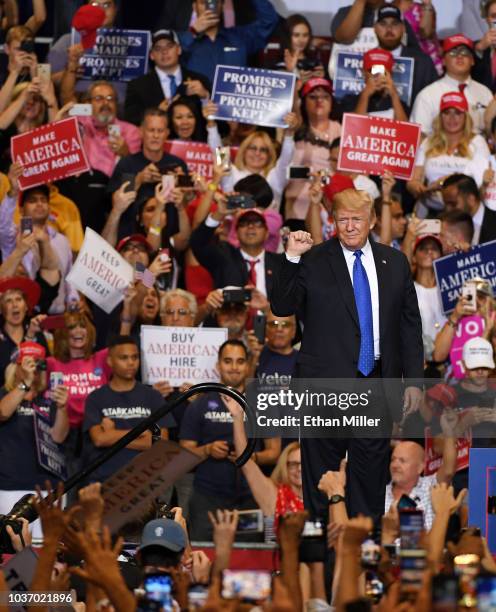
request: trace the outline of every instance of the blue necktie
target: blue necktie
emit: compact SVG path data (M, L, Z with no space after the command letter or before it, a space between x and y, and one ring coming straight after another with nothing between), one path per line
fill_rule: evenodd
M170 88L171 98L172 98L176 95L177 91L177 85L176 80L174 75L172 74L173 75L168 75Z
M366 271L361 260L363 253L360 249L354 252L355 260L353 267L353 285L357 310L358 312L361 335L361 340L358 366L358 370L365 376L367 376L373 371L375 358L374 349L372 305L370 287Z

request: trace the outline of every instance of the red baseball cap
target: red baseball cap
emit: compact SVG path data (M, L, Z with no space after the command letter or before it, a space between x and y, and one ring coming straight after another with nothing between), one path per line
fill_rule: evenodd
M444 39L443 44L443 53L446 53L452 49L460 46L464 46L468 47L472 51L474 51L474 44L472 40L462 34L455 34L457 35L450 36Z
M5 278L0 280L0 295L10 290L16 290L21 292L25 297L29 310L32 311L38 303L41 295L41 289L39 284L29 278L19 276L17 277Z
M450 108L454 108L459 110L463 112L469 112L468 103L463 93L455 91L446 93L441 97L440 106L440 112Z
M44 360L46 355L45 348L41 345L35 342L29 341L24 342L20 343L17 358L17 363L20 364L25 357L31 357L36 360Z
M355 186L351 177L342 174L336 173L331 178L330 182L324 187L323 192L327 199L331 202L335 196L337 194L347 189L355 189Z
M265 218L265 216L263 212L254 208L250 209L248 209L243 212L237 217L236 222L236 227L239 225L240 221L248 216L254 216L258 217L263 220L264 223L267 227L267 222Z
M147 241L145 236L141 234L134 234L121 239L117 245L116 250L120 253L123 248L130 242L136 242L144 245L149 253L150 253L154 250L148 241Z
M316 77L308 80L304 85L302 89L300 94L302 98L306 97L309 93L316 89L320 87L324 89L332 96L332 83L328 80L320 77Z
M81 44L85 50L92 48L96 44L97 31L104 23L106 15L104 9L99 6L94 6L91 4L85 4L78 9L74 15L72 22L72 26L78 31L81 37Z
M388 51L383 49L378 48L374 48L364 53L363 58L363 69L369 71L375 65L381 65L385 67L388 72L392 71L394 63L394 58L392 54Z
M413 249L413 252L415 252L420 244L424 241L429 239L435 241L439 247L441 254L443 253L443 248L442 243L438 235L432 234L424 234L418 236L415 241Z

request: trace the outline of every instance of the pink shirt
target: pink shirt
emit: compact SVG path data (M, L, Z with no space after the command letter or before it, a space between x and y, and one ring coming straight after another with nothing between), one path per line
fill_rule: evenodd
M79 427L82 423L84 415L85 403L87 397L91 392L107 383L110 380L111 370L106 361L108 349L104 349L92 355L88 360L80 359L75 359L68 362L63 362L51 356L47 358L47 381L51 372L62 372L64 376L64 385L68 387L69 392L68 411L69 422L71 427Z
M78 117L82 135L83 144L91 169L99 171L110 177L120 157L116 155L110 148L108 142L108 128L96 125L93 117ZM141 151L141 133L138 127L130 123L115 118L112 125L119 125L121 130L121 135L129 148L129 154L133 154Z

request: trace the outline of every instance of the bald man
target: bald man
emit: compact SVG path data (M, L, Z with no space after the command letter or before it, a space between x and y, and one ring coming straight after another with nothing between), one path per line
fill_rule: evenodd
M443 429L444 435L444 442L442 462L440 468L433 476L421 476L425 463L424 448L415 441L402 441L395 446L390 463L390 469L391 481L386 488L385 511L387 512L393 502L398 502L402 495L406 495L417 503L417 508L424 511L424 528L430 531L434 514L431 502L431 488L437 484L444 483L449 485L456 471L456 441L451 426L444 423Z

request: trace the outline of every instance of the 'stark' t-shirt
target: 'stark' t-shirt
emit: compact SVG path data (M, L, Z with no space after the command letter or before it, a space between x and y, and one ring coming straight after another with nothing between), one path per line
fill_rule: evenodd
M159 409L165 403L159 392L144 384L137 382L131 391L119 392L112 390L108 384L101 387L90 394L86 401L83 425L83 431L85 435L83 455L87 466L107 451L108 447L97 448L92 442L89 433L90 428L101 423L105 417L114 421L116 430L129 430L140 424L142 420L146 418ZM140 451L124 448L100 467L88 477L90 482L104 481L132 460ZM171 427L175 426L175 421L171 415L167 415L158 421L159 427Z

